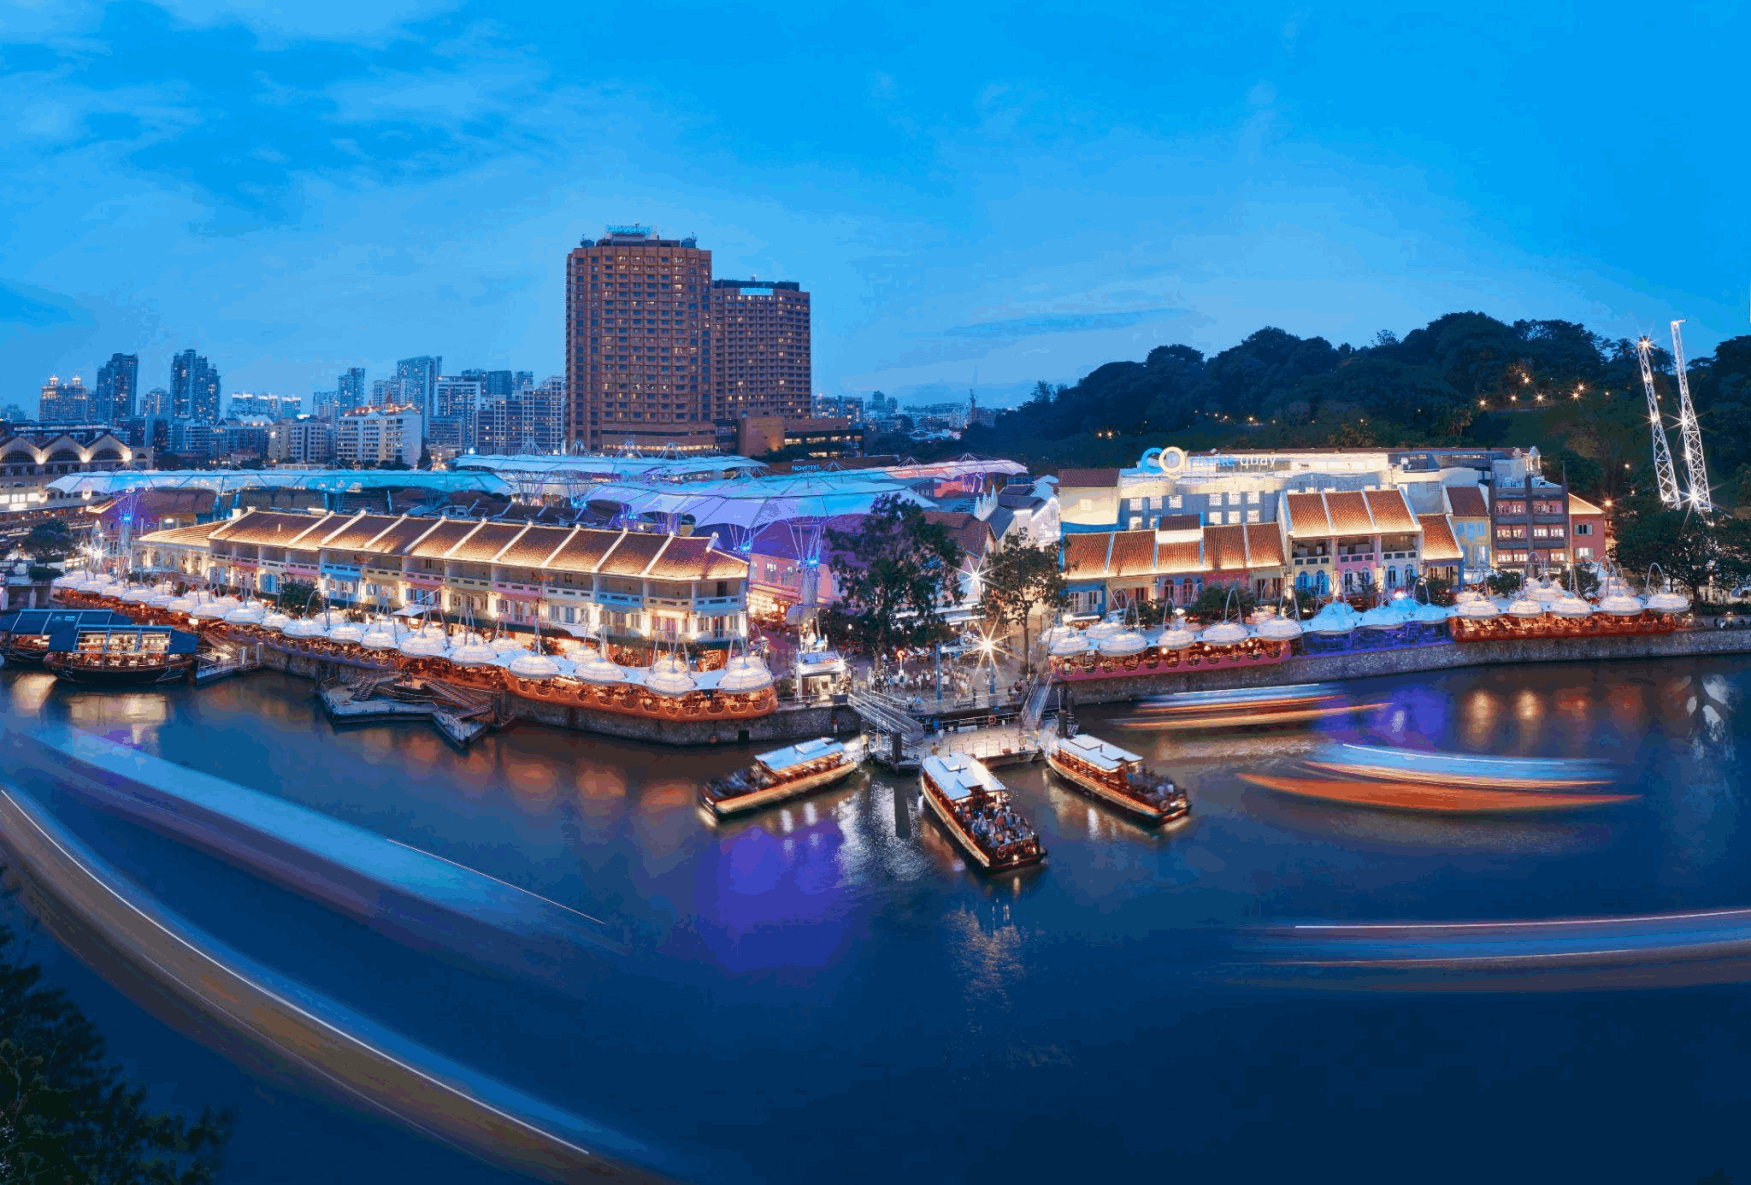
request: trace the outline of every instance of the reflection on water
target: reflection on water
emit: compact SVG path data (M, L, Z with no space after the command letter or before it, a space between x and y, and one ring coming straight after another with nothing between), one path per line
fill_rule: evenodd
M916 778L875 771L804 802L716 825L697 807L698 786L750 760L749 747L679 751L524 726L486 738L462 755L421 726L333 728L317 713L306 684L263 673L197 691L175 688L116 696L67 688L27 672L5 682L10 717L61 719L326 812L603 919L632 943L628 960L552 1010L503 983L464 998L453 969L408 965L392 990L325 947L335 975L387 1015L402 1015L410 982L433 1012L418 1036L499 1065L510 1081L709 1158L727 1180L900 1176L916 1166L894 1138L893 1074L940 1098L934 1114L1022 1125L1046 1162L1136 1174L1146 1162L1100 1139L1111 1081L1135 1064L1173 1065L1199 1023L1184 970L1210 929L1293 921L1378 922L1551 918L1721 908L1751 904L1751 835L1737 826L1744 675L1726 663L1467 671L1355 686L1353 694L1380 708L1312 728L1232 734L1129 733L1123 740L1189 788L1194 814L1177 828L1141 829L1031 766L998 770L1050 850L1045 867L991 881L972 872L920 804ZM1334 740L1476 754L1603 759L1639 799L1583 818L1431 818L1292 799L1244 785L1237 773L1302 758ZM986 1164L978 1150L911 1109L903 1116L938 1179L965 1179ZM750 1134L780 1120L816 1139L767 1149ZM1082 711L1084 731L1106 736L1117 708ZM308 939L286 932L287 956L316 957ZM1019 1093L989 1075L1027 1074Z
M1309 727L1218 735L1158 733L1130 739L1191 789L1196 809L1183 827L1143 829L1031 766L1000 771L1049 844L1049 873L1020 881L1038 909L1052 912L1060 901L1163 898L1150 908L1208 916L1211 902L1188 903L1189 846L1215 853L1234 889L1290 906L1298 893L1281 894L1279 851L1294 849L1297 865L1341 867L1357 852L1369 853L1375 881L1409 888L1443 868L1490 853L1526 895L1563 909L1584 866L1608 860L1610 896L1665 901L1676 869L1685 891L1714 892L1693 867L1737 851L1738 841L1723 821L1735 807L1738 680L1730 671L1627 665L1620 670L1554 667L1449 674L1425 682L1382 681L1353 690L1381 707L1363 715ZM787 868L847 912L878 910L921 883L948 901L978 892L981 882L920 808L913 778L883 774L854 779L824 795L730 824L713 824L697 807L698 785L747 759L746 748L678 752L527 727L492 736L461 755L422 727L330 728L300 683L264 674L207 688L109 694L58 687L47 676L30 672L8 680L11 714L55 718L299 801L501 876L505 872L583 908L612 896L630 921L671 926L686 916L800 932L820 911L748 913L746 886ZM1605 759L1647 802L1582 820L1430 818L1287 798L1241 784L1235 772L1296 759L1335 739L1455 752ZM1491 909L1491 894L1449 877L1422 908L1439 913ZM1298 908L1368 912L1398 906L1351 892L1304 892ZM1084 728L1099 735L1108 711L1085 711Z

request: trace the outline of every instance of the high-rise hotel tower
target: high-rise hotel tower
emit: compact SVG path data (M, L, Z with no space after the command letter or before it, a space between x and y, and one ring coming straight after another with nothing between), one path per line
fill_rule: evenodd
M715 449L710 322L711 254L692 239L663 239L644 226L610 226L599 240L584 239L567 257L567 372L566 439L595 451L630 443L641 448L672 447L686 453Z
M793 420L812 415L810 295L796 281L714 280L711 287L714 398L713 414L720 423L752 416L781 416Z

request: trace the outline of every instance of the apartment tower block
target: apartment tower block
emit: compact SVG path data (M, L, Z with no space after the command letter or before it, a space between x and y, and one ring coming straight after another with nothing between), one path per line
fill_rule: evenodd
M568 256L566 316L566 439L596 451L628 442L642 448L672 447L683 453L715 449L710 316L711 253L698 248L695 239L660 239L650 227L610 226L599 240L584 239Z

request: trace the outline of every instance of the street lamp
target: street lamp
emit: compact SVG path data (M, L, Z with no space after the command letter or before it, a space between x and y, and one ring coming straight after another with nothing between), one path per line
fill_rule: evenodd
M988 636L982 636L979 642L979 647L988 665L989 679L989 692L992 703L994 704L996 694L995 659L996 645L994 640Z

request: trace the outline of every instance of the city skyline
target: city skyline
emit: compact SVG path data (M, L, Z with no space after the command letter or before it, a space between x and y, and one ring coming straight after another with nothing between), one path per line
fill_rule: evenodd
M982 391L1044 379L1072 381L1092 366L1174 340L1218 350L1263 323L1355 344L1451 309L1574 319L1626 337L1683 316L1700 352L1744 323L1743 232L1726 205L1738 167L1711 147L1732 140L1726 17L1633 23L1650 62L1684 54L1694 67L1676 107L1597 85L1590 64L1618 53L1621 22L1607 10L1582 27L1496 10L1345 22L1270 5L1247 14L1125 13L1134 53L1076 52L1091 33L985 23L986 54L968 67L947 38L910 38L904 22L878 22L830 66L702 10L675 51L687 85L653 91L648 48L623 40L598 46L587 76L560 51L587 23L567 13L499 13L412 1L386 9L215 16L197 8L71 8L55 21L8 28L21 117L12 135L35 187L14 221L0 302L10 326L0 357L29 387L124 349L154 358L196 345L237 388L313 391L351 364L385 374L397 359L431 352L561 373L562 248L605 223L636 219L710 245L722 275L794 278L815 294L815 389L831 394L977 384ZM757 93L723 85L752 64L780 68L824 100L778 120ZM1451 88L1414 85L1428 69L1453 75ZM168 60L216 63L174 76ZM124 44L192 52L118 54ZM1439 52L1421 47L1439 22ZM85 46L112 63L93 70ZM1190 66L1173 46L1200 48Z

